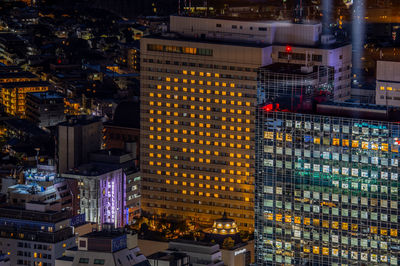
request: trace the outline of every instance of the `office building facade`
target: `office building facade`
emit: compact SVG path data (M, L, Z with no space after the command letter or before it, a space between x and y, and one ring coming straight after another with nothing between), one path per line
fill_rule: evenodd
M293 24L277 25L265 22L248 22L171 16L170 33L159 36L149 36L141 39L141 139L142 203L143 210L156 214L184 218L190 217L195 221L208 223L222 215L225 211L238 222L239 227L252 230L254 225L253 213L254 187L254 127L257 92L257 72L259 67L269 65L273 62L274 43L284 41L306 46L317 46L320 41L320 24L291 25ZM352 47L344 45L346 50Z
M282 111L276 103L269 103L269 108L264 108L266 102L257 109L256 154L256 236L256 265L294 264L299 265L351 265L398 265L400 244L398 219L399 215L398 203L399 147L400 128L398 123L388 122L387 109L374 106L361 107L348 104L318 104L316 114L301 112Z
M141 142L142 206L143 210L155 213L182 217L192 217L198 221L210 222L226 211L238 221L240 227L249 229L253 227L253 201L254 177L252 161L254 160L254 109L256 101L257 68L269 63L267 55L270 48L208 43L204 42L190 42L172 39L145 38L141 40L142 63L141 80ZM246 48L246 53L241 52Z

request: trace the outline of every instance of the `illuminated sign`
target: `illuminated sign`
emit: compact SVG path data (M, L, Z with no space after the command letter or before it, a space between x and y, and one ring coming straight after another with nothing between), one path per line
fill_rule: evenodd
M246 249L245 248L237 251L235 251L234 256L236 256L246 252Z

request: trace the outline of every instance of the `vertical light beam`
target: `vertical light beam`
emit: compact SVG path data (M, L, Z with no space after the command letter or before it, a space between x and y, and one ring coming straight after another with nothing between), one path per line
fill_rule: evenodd
M332 16L332 0L323 0L322 4L323 17L322 22L323 20L323 34L331 34L330 27Z
M354 0L353 5L353 10L352 31L352 35L353 65L353 74L357 75L357 80L360 81L362 73L363 64L362 61L364 45L365 35L365 5L364 0Z

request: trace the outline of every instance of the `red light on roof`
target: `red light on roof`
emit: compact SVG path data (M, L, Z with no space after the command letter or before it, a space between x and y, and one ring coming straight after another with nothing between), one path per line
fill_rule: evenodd
M273 104L269 104L265 105L264 107L262 107L265 111L269 112L273 110Z
M286 51L287 53L291 53L292 51L292 47L289 45L286 46Z

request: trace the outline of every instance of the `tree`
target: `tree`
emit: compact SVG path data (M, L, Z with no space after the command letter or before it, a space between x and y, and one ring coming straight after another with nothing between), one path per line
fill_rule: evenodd
M224 239L222 246L225 249L230 249L234 247L235 243L235 241L230 237L228 237Z

